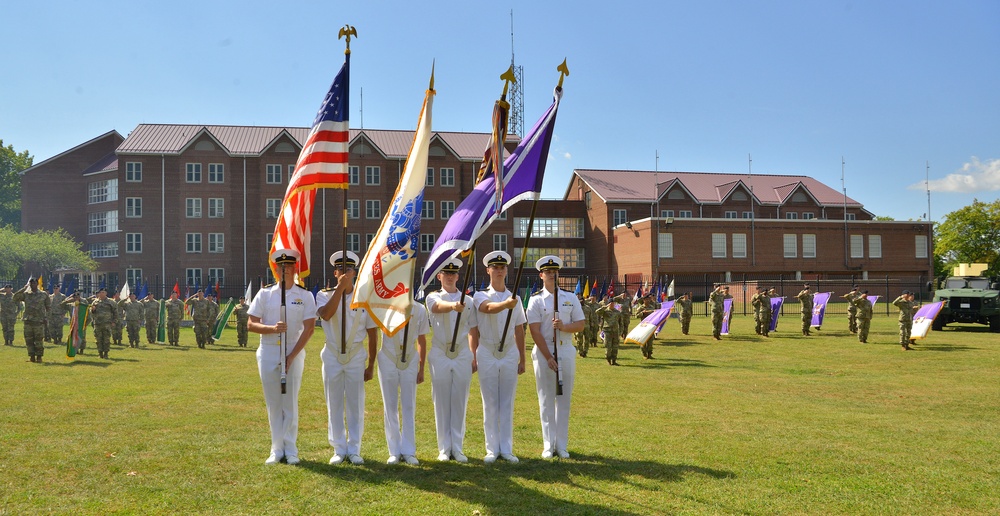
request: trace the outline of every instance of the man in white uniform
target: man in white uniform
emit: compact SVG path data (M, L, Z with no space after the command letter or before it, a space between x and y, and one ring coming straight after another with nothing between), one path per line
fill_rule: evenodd
M586 323L582 307L573 293L557 288L558 272L562 265L562 260L556 256L548 255L535 262L543 283L543 289L529 299L526 317L534 344L532 356L539 405L543 445L542 459L551 459L555 454L562 458L568 458L567 444L571 399L575 377L575 361L576 351L573 345L573 333L582 331ZM556 386L561 382L561 394Z
M378 365L378 376L383 398L385 434L389 453L387 464L396 464L401 461L413 465L420 464L416 457L415 430L416 386L424 381L424 371L426 352L426 335L430 330L426 311L423 305L414 302L411 309L411 316L404 327L400 328L393 336L383 335L382 345L377 357Z
M340 464L346 459L353 464L363 464L360 449L364 426L365 383L373 378L377 341L376 325L364 309L350 309L358 260L356 253L339 251L330 257L337 283L336 288L320 290L316 298L317 314L320 318L325 335L325 345L322 352L324 388L328 411L328 440L335 450L329 464ZM365 347L366 334L368 341Z
M253 300L248 311L249 317L248 330L261 335L260 342L256 356L267 408L271 439L271 452L265 463L269 465L277 463L283 459L289 464L299 464L296 441L298 426L298 400L305 357L305 346L314 331L316 309L312 294L295 284L296 263L300 253L294 250L276 250L270 257L276 264L283 279L279 283L262 288ZM281 387L281 353L284 349L286 355L285 364L286 376L285 393ZM281 289L284 285L284 308Z
M466 425L466 414L472 376L474 372L473 350L478 344L477 314L474 309L465 310L473 305L472 298L461 293L456 286L462 262L454 258L436 275L443 288L428 295L425 302L433 332L432 344L427 360L430 368L438 449L438 461L456 460L461 463L467 462L463 447ZM456 335L456 322L459 327Z
M477 292L473 298L478 317L480 338L475 350L474 368L478 368L483 404L486 453L483 463L493 463L499 457L512 463L517 463L518 459L513 453L513 412L518 376L525 371L524 325L526 321L523 305L517 295L506 289L505 282L510 255L502 251L494 251L482 258L490 278L490 287L485 291ZM508 316L510 320L506 335L502 335Z

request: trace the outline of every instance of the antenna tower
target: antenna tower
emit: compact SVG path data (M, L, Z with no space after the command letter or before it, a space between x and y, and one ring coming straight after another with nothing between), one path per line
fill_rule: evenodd
M512 56L511 63L516 81L511 85L509 101L510 107L508 118L509 125L508 132L523 138L524 134L524 122L523 113L524 109L523 88L523 67L516 65L514 58L514 41L513 18L513 10L510 11L511 21L511 40Z

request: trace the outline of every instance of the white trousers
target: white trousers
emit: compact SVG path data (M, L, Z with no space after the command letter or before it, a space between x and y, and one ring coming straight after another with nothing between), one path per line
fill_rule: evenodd
M303 349L290 364L286 376L286 394L281 394L280 379L281 374L280 361L280 345L260 345L257 350L256 357L267 409L271 440L271 452L278 458L285 456L297 456L298 400L304 366L305 350Z
M408 364L406 369L399 370L394 359L380 351L377 356L378 366L378 377L383 399L385 433L388 451L390 456L411 455L416 454L415 433L416 383L419 366L419 356L415 353L408 353Z
M337 359L337 353L325 346L322 352L324 390L328 412L328 439L336 454L344 456L352 454L360 454L361 441L364 428L364 414L365 398L364 375L367 358L366 350L359 351L347 364L341 364Z
M571 399L575 378L575 366L576 350L572 345L563 343L558 346L558 361L562 366L563 395L557 395L556 373L549 368L541 352L535 347L532 352L533 367L536 381L536 389L538 397L543 444L543 451L557 452L567 450L569 422Z
M483 404L485 443L487 454L513 453L513 412L518 376L517 372L519 359L518 349L514 346L509 346L504 357L499 360L495 358L491 349L487 346L480 345L477 349L477 363Z
M463 448L466 425L466 416L472 376L472 352L467 347L459 346L459 354L453 359L448 358L444 350L433 346L429 351L427 357L431 377L438 450L439 454L464 453Z

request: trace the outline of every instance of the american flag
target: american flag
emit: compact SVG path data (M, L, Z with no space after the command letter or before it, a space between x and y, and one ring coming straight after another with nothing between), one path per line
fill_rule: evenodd
M298 251L301 256L297 263L299 278L308 277L313 205L317 188L347 188L348 182L349 130L348 126L349 110L349 66L350 54L346 54L344 64L323 101L317 114L307 141L303 147L288 185L275 228L273 241L270 249L271 253L278 249L289 249ZM271 272L278 278L277 265L270 261Z

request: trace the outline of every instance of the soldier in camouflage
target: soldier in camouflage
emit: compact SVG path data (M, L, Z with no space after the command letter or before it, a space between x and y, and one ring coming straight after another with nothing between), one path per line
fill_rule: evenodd
M42 357L44 353L44 345L45 329L48 319L48 314L50 307L50 298L44 291L39 290L36 281L29 280L28 284L14 293L13 298L14 303L24 302L23 325L24 339L31 362L42 362Z
M210 309L208 316L209 324L208 343L214 344L215 340L214 336L220 310L217 296L213 295L209 295L206 299L208 300Z
M721 340L721 332L724 315L724 301L728 296L728 287L720 284L713 291L710 295L709 300L712 312L713 336L716 340Z
M125 314L125 321L129 342L129 346L133 348L138 348L140 340L140 326L144 319L144 307L142 303L136 299L135 293L130 293L129 298L118 303L123 307Z
M899 325L900 344L904 350L912 350L911 344L914 342L911 338L912 325L914 312L917 306L912 293L905 289L900 296L891 303L899 309L899 315L898 319Z
M157 335L159 320L160 305L151 291L141 303L143 308L143 317L147 344L152 345L157 341Z
M583 299L582 294L578 296L584 315L585 325L584 330L573 334L575 346L576 346L578 353L581 357L586 357L589 347L589 343L587 337L587 329L589 328L590 320L593 316L593 308L587 301Z
M751 304L755 325L755 332L759 335L763 335L762 308L764 301L765 294L763 293L764 287L757 286L756 293L751 298Z
M849 329L850 333L855 334L858 332L857 312L857 307L853 301L861 295L858 292L859 287L855 285L851 291L841 297L847 300L848 306L848 311Z
M589 305L591 315L587 317L588 323L585 333L587 349L598 346L598 336L600 332L601 324L600 318L596 315L596 311L599 306L594 295L592 295L587 298L585 305Z
M210 300L205 299L203 289L199 289L194 295L185 300L185 304L191 307L191 315L194 322L194 331L198 347L204 349L209 341L210 326L213 321L210 321L210 316L212 309Z
M60 285L58 283L53 286L53 293L49 295L50 303L50 308L48 322L48 335L51 341L58 344L62 342L64 321L66 313L66 307L62 304L66 297L61 291Z
M872 303L868 299L868 290L863 290L852 302L857 308L858 338L860 343L866 343L873 313Z
M124 325L124 308L122 300L118 300L117 295L110 298L115 304L117 310L115 316L112 320L112 338L115 345L119 346L122 344Z
M761 328L760 334L765 337L769 337L769 333L772 319L772 311L771 298L777 297L774 288L770 289L762 288L762 294L760 310Z
M248 337L249 306L246 302L245 297L241 296L238 303L235 307L233 313L235 314L237 323L236 327L239 347L247 347Z
M0 292L0 325L2 329L4 340L4 345L9 346L13 346L14 338L14 329L16 322L16 317L18 308L17 304L13 299L12 285L5 285Z
M681 325L682 335L688 335L693 312L693 292L686 292L674 302L679 308L679 317Z
M620 311L615 306L615 301L611 299L600 305L595 312L595 313L602 323L602 328L604 335L606 354L606 359L609 365L617 366L617 357L620 340Z
M632 314L631 299L627 290L614 299L621 305L621 309L619 313L620 335L620 340L624 340L628 333Z
M167 335L169 344L175 346L179 346L179 333L181 322L184 316L184 302L180 300L177 291L171 293L170 299L165 302L167 321Z
M95 337L100 358L108 359L111 342L111 336L113 320L118 315L118 308L116 303L108 298L106 289L102 288L98 291L96 300L90 306L90 315L93 321L95 332Z
M810 286L806 283L802 290L798 293L796 297L800 302L800 311L802 323L802 333L805 337L811 335L810 331L814 302L814 295L810 290Z

